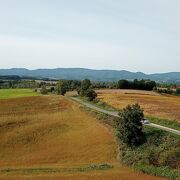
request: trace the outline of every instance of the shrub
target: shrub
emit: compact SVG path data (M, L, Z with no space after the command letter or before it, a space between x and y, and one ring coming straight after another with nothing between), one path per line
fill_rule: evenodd
M157 176L166 177L173 180L177 180L175 179L179 176L177 171L174 171L167 167L160 167L148 166L141 164L138 165L137 166L136 164L135 169L143 172L149 174Z
M179 96L180 92L180 88L177 88L176 90L176 94L178 94Z
M55 88L54 87L50 87L50 92L56 91L55 90Z
M41 94L45 95L48 94L48 90L47 90L45 85L43 85L40 91L41 93Z
M168 166L175 169L178 169L180 165L180 151L175 149L173 150L167 154L166 155L167 157L165 162L165 166Z
M58 95L64 95L66 92L66 86L64 81L59 81L56 86L56 91Z
M81 89L84 91L88 90L89 88L90 90L91 82L89 79L84 79L81 83Z
M85 93L85 95L88 99L90 101L94 100L97 96L96 92L94 90L90 89L88 89Z
M89 101L90 101L94 100L97 96L96 92L92 89L91 88L91 81L88 79L86 79L82 81L81 84L81 88L77 88L77 91L79 95L83 97L87 97Z

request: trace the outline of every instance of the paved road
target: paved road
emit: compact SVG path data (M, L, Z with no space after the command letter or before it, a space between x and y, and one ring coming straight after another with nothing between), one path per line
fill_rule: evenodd
M114 111L109 111L98 107L94 105L87 102L85 102L75 97L72 97L70 98L81 104L87 107L103 113L107 114L112 116L119 117L118 112ZM146 125L160 129L173 133L177 135L180 135L180 131L173 129L167 127L152 123L148 124L146 124Z

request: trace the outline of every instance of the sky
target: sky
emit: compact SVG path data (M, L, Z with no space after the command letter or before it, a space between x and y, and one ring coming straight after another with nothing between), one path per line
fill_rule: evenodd
M17 67L33 69L42 68L59 68L64 67L68 68L76 67L96 69L103 69L126 70L137 72L141 71L147 73L180 71L180 0L97 0L9 0L0 0L0 68L12 68Z

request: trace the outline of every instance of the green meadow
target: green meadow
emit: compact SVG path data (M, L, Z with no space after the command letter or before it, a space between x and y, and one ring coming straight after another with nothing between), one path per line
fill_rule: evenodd
M31 89L0 89L0 99L8 99L12 98L25 97L32 96L36 96L39 94L35 92Z

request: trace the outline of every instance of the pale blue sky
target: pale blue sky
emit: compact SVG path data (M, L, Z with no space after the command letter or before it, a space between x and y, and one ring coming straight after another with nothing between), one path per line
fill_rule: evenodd
M80 67L98 69L123 69L136 72L140 71L148 73L159 72L180 71L180 0L0 0L0 68L23 67L32 69L39 68L76 67Z

